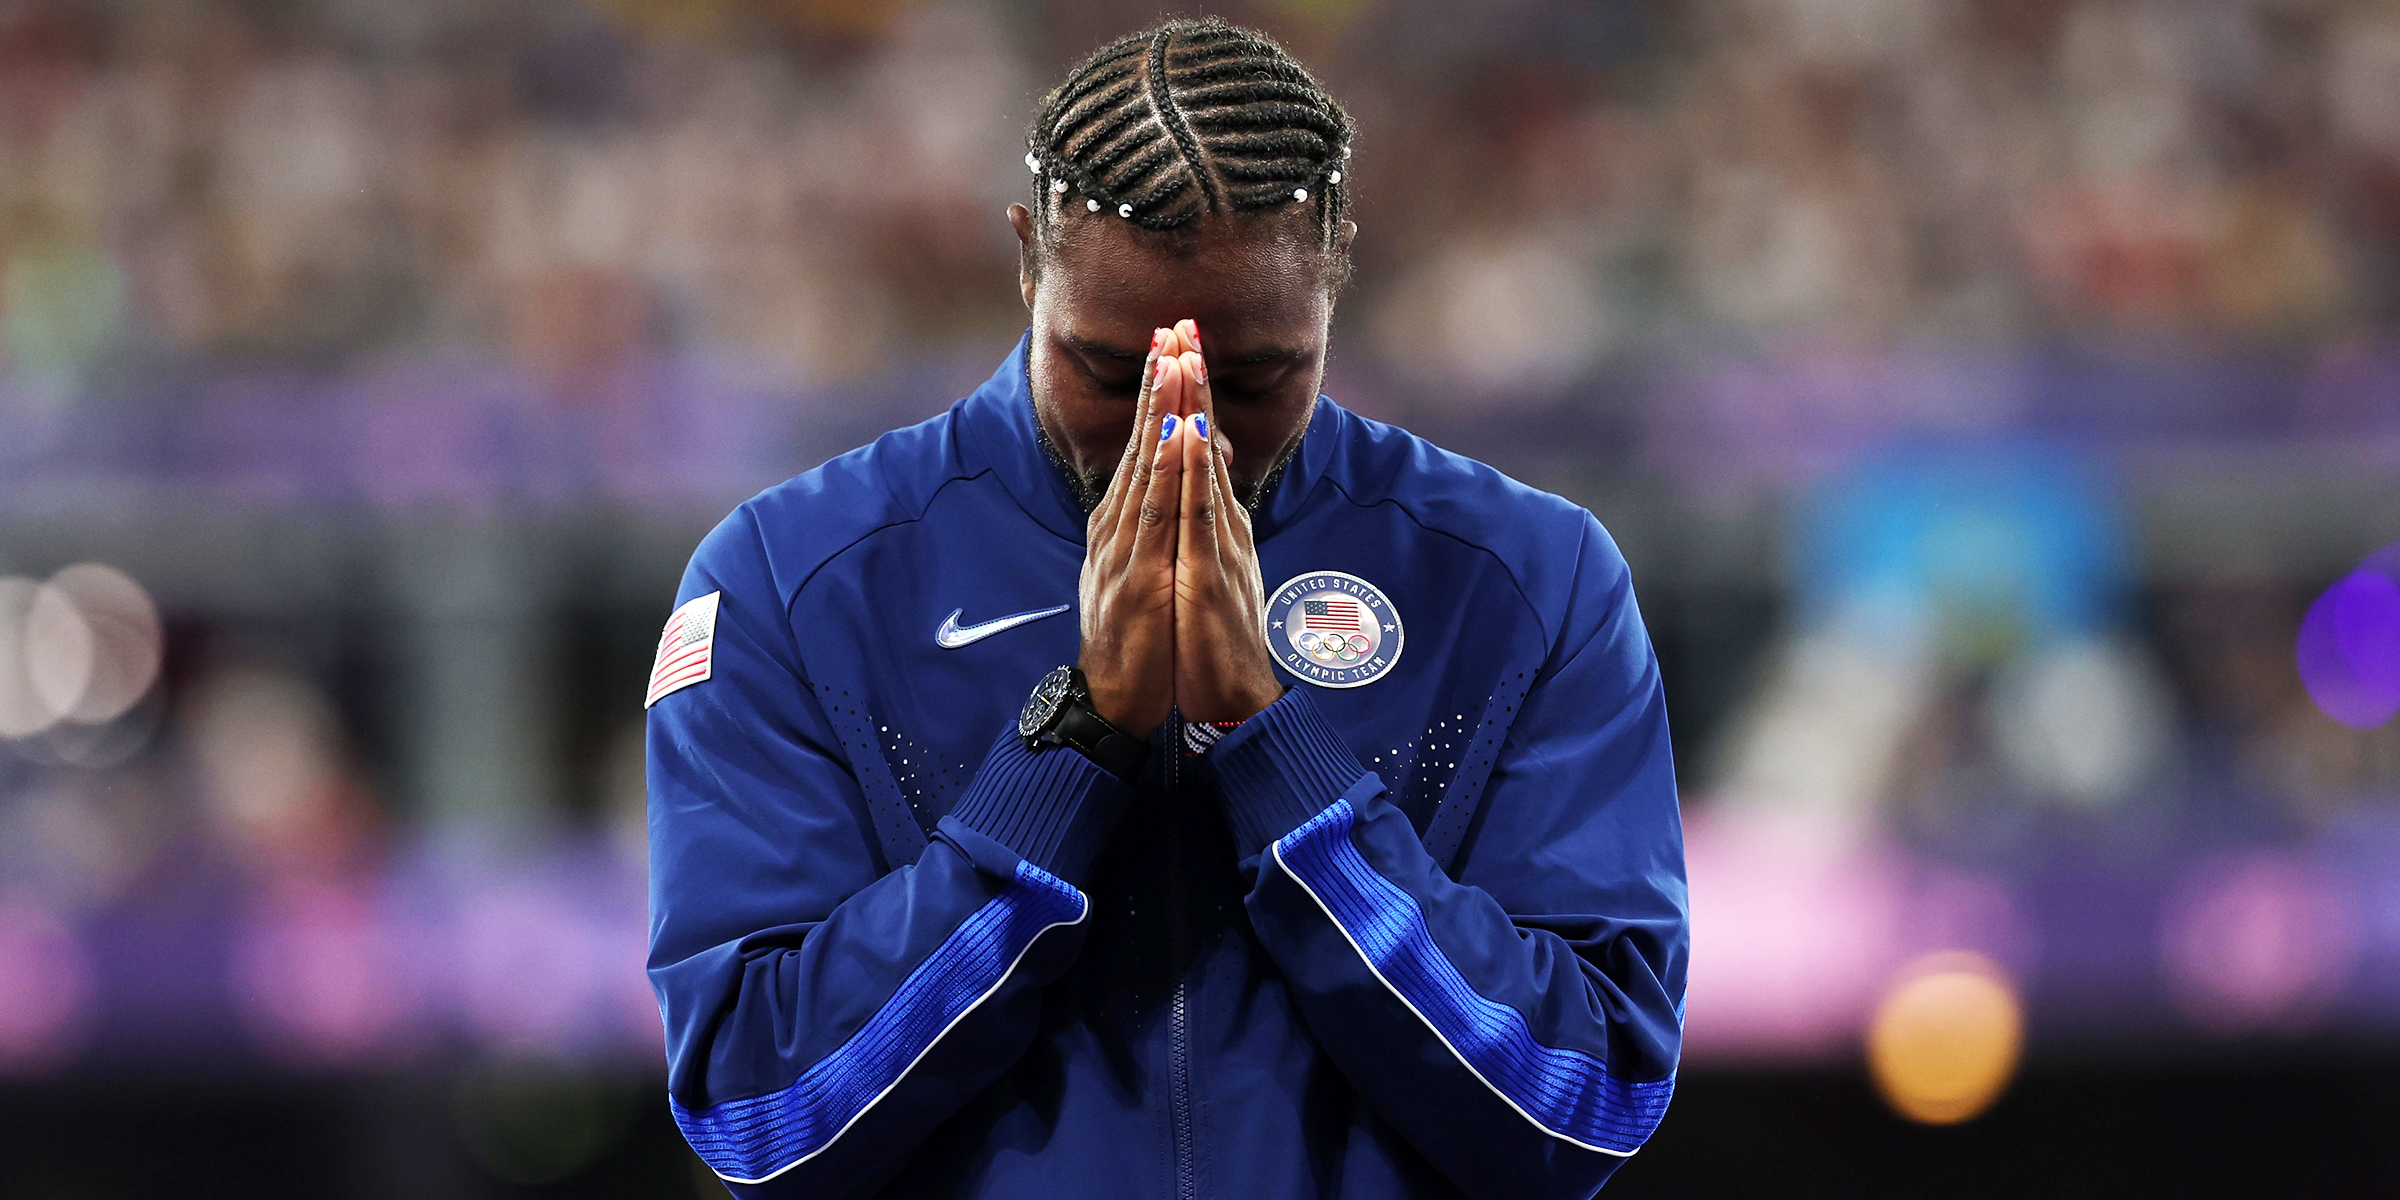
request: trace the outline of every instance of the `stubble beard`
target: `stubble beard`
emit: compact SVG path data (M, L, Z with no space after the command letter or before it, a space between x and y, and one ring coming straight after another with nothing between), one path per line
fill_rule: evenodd
M1088 473L1077 470L1050 435L1037 414L1035 421L1036 439L1043 452L1057 470L1087 517L1097 509L1113 479L1114 469ZM1247 515L1255 521L1260 507L1281 479L1301 440L1296 439L1260 482L1252 483L1236 480L1233 486L1235 498Z

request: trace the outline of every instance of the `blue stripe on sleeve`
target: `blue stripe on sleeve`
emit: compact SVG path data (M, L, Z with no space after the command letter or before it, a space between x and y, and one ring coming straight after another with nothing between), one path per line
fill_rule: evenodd
M1477 993L1435 944L1417 900L1373 870L1350 838L1356 815L1348 799L1338 800L1274 844L1277 862L1317 900L1381 980L1417 1013L1458 1058L1489 1087L1545 1132L1589 1149L1620 1156L1631 1154L1651 1135L1669 1104L1674 1079L1629 1083L1612 1077L1603 1063L1589 1054L1536 1043L1521 1012Z
M1013 881L973 913L906 977L891 999L833 1053L812 1065L789 1087L769 1095L726 1101L695 1112L669 1097L675 1118L693 1149L719 1176L736 1183L757 1183L781 1174L823 1150L898 1082L944 1033L1000 987L1036 938L1050 928L1082 921L1089 902L1079 890L1028 862L1019 862Z

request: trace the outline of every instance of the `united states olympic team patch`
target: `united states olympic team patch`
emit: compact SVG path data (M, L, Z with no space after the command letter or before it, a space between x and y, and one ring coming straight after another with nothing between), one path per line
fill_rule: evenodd
M713 666L713 638L721 592L712 592L696 598L677 608L666 622L656 653L646 695L645 710L672 692L709 679Z
M1342 572L1320 571L1297 576L1273 590L1266 605L1268 647L1277 660L1292 676L1328 688L1354 688L1378 680L1397 663L1404 645L1404 626L1388 598L1374 584Z

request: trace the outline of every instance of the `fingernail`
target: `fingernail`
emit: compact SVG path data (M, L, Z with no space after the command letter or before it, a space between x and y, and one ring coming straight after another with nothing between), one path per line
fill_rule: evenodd
M1204 358L1194 354L1194 360L1191 368L1195 382L1200 385L1205 386L1209 382Z
M1195 434L1204 441L1209 437L1208 424L1206 414L1196 414L1192 419Z
M1162 382L1167 370L1170 359L1160 357L1156 362L1154 370L1154 383Z
M1154 328L1151 346L1153 353L1157 352L1162 346L1168 331L1164 329Z
M1198 350L1201 345L1196 320L1186 319L1185 324L1189 327L1187 337L1194 349Z
M1163 418L1160 439L1163 442L1172 438L1176 428L1178 418L1172 413Z

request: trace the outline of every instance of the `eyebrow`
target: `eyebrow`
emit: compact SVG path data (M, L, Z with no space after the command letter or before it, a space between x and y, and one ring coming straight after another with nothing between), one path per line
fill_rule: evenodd
M1092 356L1122 361L1136 361L1146 355L1147 347L1141 352L1122 349L1076 334L1063 334L1059 340L1077 352Z
M1234 368L1304 360L1308 357L1310 351L1301 347L1276 347L1259 351L1231 361L1225 365Z
M1119 361L1137 361L1146 356L1148 347L1138 351L1122 349L1078 334L1064 334L1059 337L1062 342L1079 353ZM1235 359L1225 361L1219 369L1229 369L1305 359L1309 351L1300 347L1272 347Z

